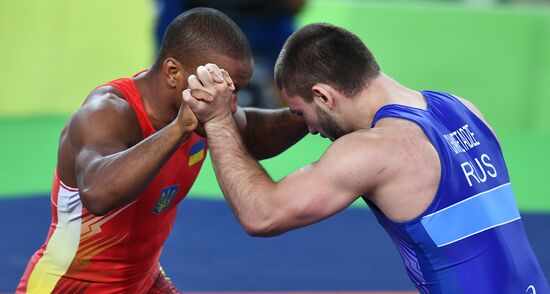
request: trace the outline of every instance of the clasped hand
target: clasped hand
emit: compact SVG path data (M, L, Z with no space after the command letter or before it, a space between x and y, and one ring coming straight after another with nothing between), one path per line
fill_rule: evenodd
M227 71L220 69L216 64L207 64L197 68L197 75L190 75L188 78L188 89L184 90L182 94L184 101L188 104L200 123L207 123L211 121L216 121L222 119L236 111L236 95L234 95L235 87Z

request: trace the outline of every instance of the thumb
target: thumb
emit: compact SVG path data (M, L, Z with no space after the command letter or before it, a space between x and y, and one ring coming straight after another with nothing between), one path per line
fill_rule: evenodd
M181 120L180 119L181 122L188 131L192 131L195 130L198 125L198 119L197 117L188 104L184 102L182 102L182 106L181 106L179 115Z
M182 97L185 102L186 105L182 105L182 108L189 107L193 109L197 108L200 102L191 95L191 90L189 89L187 89L182 92Z

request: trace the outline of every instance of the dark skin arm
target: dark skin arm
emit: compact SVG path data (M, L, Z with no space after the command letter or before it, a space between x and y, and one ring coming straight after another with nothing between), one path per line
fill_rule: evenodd
M58 174L65 184L78 187L81 199L85 207L94 215L103 215L114 209L133 201L137 196L153 178L177 148L197 126L197 120L185 103L174 121L154 134L141 141L141 130L136 116L131 107L126 101L112 93L104 93L92 94L87 100L81 109L74 114L62 134L59 147Z
M234 116L239 128L242 138L250 153L258 160L265 159L278 155L293 145L305 136L308 132L306 125L302 118L290 112L288 108L277 109L273 110L252 108L238 109Z

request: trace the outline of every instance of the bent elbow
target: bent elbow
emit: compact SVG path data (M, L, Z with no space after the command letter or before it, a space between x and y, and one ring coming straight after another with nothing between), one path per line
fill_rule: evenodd
M106 214L112 210L111 206L105 203L102 199L105 199L105 197L98 196L99 194L94 192L91 188L85 188L80 190L80 197L83 205L86 210L95 216L102 216Z
M85 206L85 207L89 213L90 212L93 215L97 217L100 217L106 215L110 210L103 207Z
M292 207L288 206L281 209L268 210L271 212L262 215L261 219L259 214L254 217L256 218L240 219L240 220L247 234L253 237L274 237L282 234L294 229L313 223L312 219L321 219L307 212L307 208L302 206Z
M281 234L283 231L277 228L277 227L273 222L265 221L249 221L242 223L244 229L249 236L254 237L273 237Z
M278 236L279 235L283 233L281 232L273 231L269 230L265 231L266 230L256 230L254 231L247 231L247 234L252 237L265 238Z

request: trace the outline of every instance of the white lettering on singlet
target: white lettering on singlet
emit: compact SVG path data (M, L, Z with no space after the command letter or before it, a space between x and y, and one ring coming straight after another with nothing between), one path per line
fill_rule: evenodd
M491 158L487 154L483 153L479 158L474 156L471 157L471 159L460 164L463 173L470 187L474 184L478 184L485 183L490 178L496 178L498 174L494 165L490 162ZM465 153L482 144L475 137L474 132L470 129L468 124L464 124L463 126L449 133L443 135L443 137L455 154Z
M462 152L466 152L471 149L475 147L480 145L480 142L475 138L475 134L470 130L467 123L458 129L450 133L443 135L445 139L453 151L457 154Z
M470 161L463 162L461 165L462 170L467 180L470 187L472 186L472 179L479 184L479 183L483 183L487 181L488 176L492 178L496 178L498 174L494 165L490 163L490 157L486 154L482 154L480 159L474 157L475 164Z

